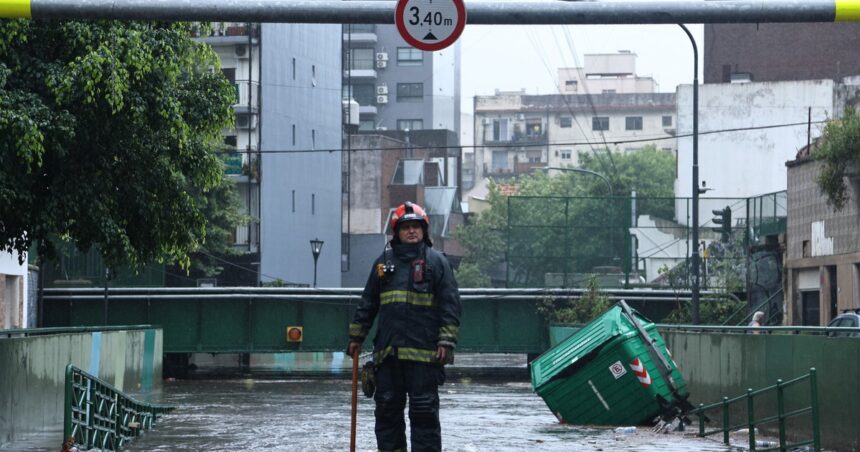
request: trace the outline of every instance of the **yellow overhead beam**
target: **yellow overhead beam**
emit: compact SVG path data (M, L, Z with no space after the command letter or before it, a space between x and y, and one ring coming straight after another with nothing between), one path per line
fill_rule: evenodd
M30 0L0 0L0 18L30 18L31 16Z
M839 22L842 21L860 21L860 0L836 0L835 7L835 21Z

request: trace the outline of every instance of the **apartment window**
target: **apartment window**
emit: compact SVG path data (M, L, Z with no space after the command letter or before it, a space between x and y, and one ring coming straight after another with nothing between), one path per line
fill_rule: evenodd
M370 105L374 105L376 100L376 85L363 83L364 84L355 84L352 86L344 86L344 97L350 97L360 104L366 106Z
M625 117L625 130L642 130L643 124L642 125L643 119L641 116L637 116L633 117Z
M575 80L566 80L565 83L565 91L569 91L576 92L578 88L578 82Z
M316 139L315 133L315 129L312 129L312 149L315 149Z
M240 95L239 91L240 89L239 84L236 83L236 68L222 68L222 73L229 82L233 84L235 92L234 103L237 104L239 103Z
M664 115L666 116L662 116L662 126L665 127L671 127L673 124L673 120L672 116L668 115Z
M559 122L561 128L570 128L572 125L572 117L561 117Z
M296 58L292 58L292 79L295 80L296 80Z
M312 194L311 199L311 211L312 215L315 215L315 194Z
M609 117L592 117L592 129L595 131L609 131Z
M614 89L603 89L602 92L602 94L615 94L616 92L616 90Z
M397 102L421 102L423 99L423 83L397 83Z
M526 157L528 162L531 163L541 163L542 159L542 153L539 151L536 152L534 151L530 152L527 152Z
M295 213L296 205L296 194L295 190L292 190L291 195L291 209L292 213Z
M572 156L572 151L570 150L561 150L560 152L560 156L562 160L570 160Z
M312 65L312 74L311 83L313 87L315 87L317 83L316 80L316 76L315 65Z
M237 136L235 135L228 135L224 137L224 144L228 146L230 146L234 148L237 147Z
M423 119L402 119L397 121L397 126L398 130L423 130Z
M357 48L351 50L351 56L350 67L351 69L362 70L374 69L374 59L375 57L373 48Z
M423 65L423 53L421 50L410 47L397 47L397 62L398 66L418 66Z
M296 145L296 126L297 125L293 124L291 129L292 133L291 138L293 147L294 146Z
M375 124L373 120L360 120L359 127L359 131L371 131L375 130Z

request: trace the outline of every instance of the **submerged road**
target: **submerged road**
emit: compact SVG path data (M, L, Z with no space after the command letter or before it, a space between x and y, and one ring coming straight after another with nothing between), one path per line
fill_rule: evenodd
M351 382L341 379L307 380L248 380L171 381L164 384L164 402L178 406L176 411L162 418L155 428L129 444L128 451L225 450L344 451L349 449L350 401ZM606 451L619 450L642 451L729 451L727 447L716 442L675 434L665 435L652 433L644 427L631 434L618 434L613 429L560 425L538 396L532 393L529 382L466 382L445 383L440 389L444 451ZM376 451L373 431L373 401L360 395L358 415L357 451Z

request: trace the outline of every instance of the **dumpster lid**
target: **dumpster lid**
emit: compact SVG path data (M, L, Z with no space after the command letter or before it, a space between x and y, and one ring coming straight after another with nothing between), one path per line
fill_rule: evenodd
M581 365L595 355L597 351L616 337L635 331L635 327L623 313L622 308L617 304L572 335L531 362L532 385L535 390L555 377L569 367L575 364ZM640 322L647 327L654 324L636 311L632 310Z

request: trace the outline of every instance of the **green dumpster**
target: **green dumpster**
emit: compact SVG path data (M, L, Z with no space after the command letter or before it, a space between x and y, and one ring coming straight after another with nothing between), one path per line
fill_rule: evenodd
M650 423L662 415L664 419L681 414L691 407L687 401L688 394L684 381L654 324L621 301L578 331L531 362L531 377L533 389L544 401L560 422L572 424L613 425L636 425Z

